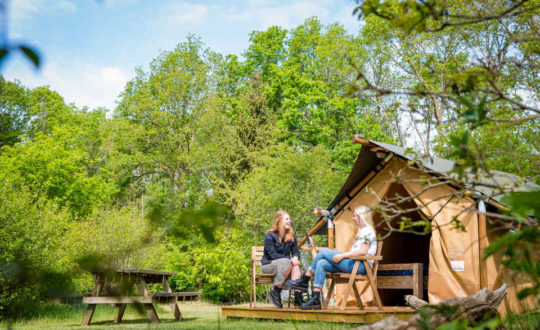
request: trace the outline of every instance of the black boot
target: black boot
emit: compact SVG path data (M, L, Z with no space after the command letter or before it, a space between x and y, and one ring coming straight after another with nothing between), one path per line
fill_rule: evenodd
M294 306L298 308L302 305L304 304L303 295L301 291L296 291L295 289L294 294Z
M276 307L281 308L283 307L281 301L281 293L282 289L277 287L275 285L270 293L270 297L272 302Z
M303 310L320 310L322 309L320 297L320 291L314 291L312 297L304 304L300 307Z
M286 285L295 290L307 291L310 278L304 274L302 274L300 278L296 280L287 280Z

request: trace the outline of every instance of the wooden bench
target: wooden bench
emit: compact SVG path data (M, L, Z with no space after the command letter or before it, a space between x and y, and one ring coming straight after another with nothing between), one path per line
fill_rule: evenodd
M413 291L413 295L423 300L424 279L423 270L423 263L404 263L402 264L380 264L378 269L379 273L377 279L377 285L379 289L410 289ZM412 271L412 276L408 275L385 275L379 274L385 271Z
M189 297L200 296L200 292L172 292L168 282L169 277L175 275L175 273L150 270L130 269L118 269L114 270L104 269L99 269L92 271L95 281L95 287L91 295L82 298L82 302L88 305L81 324L83 326L89 325L92 319L96 306L100 304L115 304L118 308L117 314L114 320L115 323L120 323L123 317L127 304L141 304L146 311L148 316L153 323L159 323L159 318L154 308L153 304L158 303L165 303L171 305L175 320L181 321L182 317L178 303L178 297ZM121 291L117 292L114 288L125 285L138 287L139 296L133 296L123 295ZM146 284L149 283L160 283L163 287L164 293L149 293ZM103 290L106 286L109 290ZM101 291L109 291L105 294Z
M151 297L157 299L172 299L176 298L177 301L179 299L177 298L182 298L182 301L189 300L193 300L197 299L201 296L202 292L195 291L193 292L181 292L159 293L152 293L148 295Z
M272 284L275 276L274 274L269 274L258 272L258 269L256 268L261 266L261 260L263 256L264 252L264 246L252 246L252 252L250 261L252 265L252 268L250 280L250 308L256 307L256 284ZM291 290L289 290L288 307L290 309L291 294Z
M152 304L157 303L161 304L166 303L176 303L179 297L199 297L201 294L201 292L172 292L168 293L150 293L146 296L107 296L101 297L89 296L83 297L83 303L88 304L126 304L131 303Z
M423 300L423 290L427 285L428 277L423 275L423 263L404 263L402 264L379 264L377 274L376 281L378 289L408 289L413 291L413 295ZM389 271L410 271L412 275L386 275L383 273ZM332 274L328 274L326 278L331 278ZM328 296L327 301L330 301L330 296Z

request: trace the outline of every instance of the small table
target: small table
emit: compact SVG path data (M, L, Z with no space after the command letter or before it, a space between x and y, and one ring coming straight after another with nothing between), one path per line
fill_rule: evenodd
M151 321L154 323L160 323L159 319L153 304L156 303L170 303L176 320L181 322L182 316L178 304L178 297L186 295L197 295L201 293L187 292L172 292L168 282L169 277L177 274L170 272L165 272L149 270L129 269L119 269L115 270L98 270L92 271L95 281L95 287L91 295L83 298L83 303L88 304L87 309L83 317L82 326L89 325L93 316L95 309L98 304L116 304L118 307L118 312L113 322L120 323L127 305L133 303L138 303L142 305ZM139 296L127 296L123 295L119 292L114 292L115 285L129 286L137 285ZM161 283L165 293L149 294L146 285L148 283ZM106 285L110 285L106 296L101 296L102 290Z

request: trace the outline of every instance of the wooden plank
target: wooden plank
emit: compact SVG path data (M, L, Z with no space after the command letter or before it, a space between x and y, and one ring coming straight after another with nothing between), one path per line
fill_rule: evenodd
M377 284L379 289L414 289L413 276L377 276Z
M413 295L414 295L420 299L423 299L423 267L421 263L417 263L413 272Z
M373 171L371 171L368 175L363 178L350 192L350 193L351 196L355 196L358 192L358 191L362 189L365 185L377 172Z
M335 280L332 278L330 281L329 286L329 290L326 297L325 301L323 305L323 309L328 309L328 306L329 302L332 298L335 288Z
M358 256L356 257L349 257L349 259L354 260L381 260L383 259L382 256Z
M182 320L182 315L180 309L178 305L178 294L190 294L197 293L197 295L200 295L200 292L172 292L172 290L168 282L168 277L164 276L163 275L162 281L162 285L164 289L166 295L174 296L176 298L172 300L171 306L173 314L175 318L175 320L180 321ZM156 294L152 294L153 297Z
M120 304L119 308L115 317L114 322L115 323L117 324L120 323L123 317L125 310L127 306L127 304Z
M87 308L83 317L83 322L82 320L81 326L88 326L90 323L92 319L96 306L95 304L88 304ZM95 297L99 296L101 293L104 283L100 281L97 281L94 289L92 295ZM89 297L83 297L83 304L85 298L91 298Z
M321 228L327 221L327 219L323 218L319 221L319 222L312 227L308 232L308 236L311 236ZM298 246L301 247L306 242L306 238L305 236L298 242Z
M357 305L359 309L363 309L363 304L361 299L361 295L359 291L358 290L356 283L353 283L353 286L352 286L355 297L357 304Z
M379 264L379 269L377 270L414 270L415 265L423 265L420 263L401 263L397 264Z
M374 295L376 300L377 305L379 308L379 310L383 310L383 306L379 296L378 291L377 283L374 279L372 273L371 275L371 270L367 261L362 261L364 265L368 279L369 282Z
M374 308L367 308L360 310L356 307L352 309L341 310L337 309L317 310L282 309L272 308L253 308L229 306L224 306L222 309L222 316L227 317L253 318L266 319L294 320L309 321L315 321L366 324L373 323L390 316L394 316L402 320L407 320L416 313L409 307L384 307L384 311L380 311Z
M153 304L149 303L150 304L145 304L143 305L145 310L146 310L147 316L151 319L152 323L159 323L160 321Z
M153 297L137 297L139 296L131 297L119 297L108 296L104 297L83 297L83 304L117 304L140 303L153 303Z
M312 259L313 258L315 258L317 254L316 248L314 244L313 240L311 236L308 236L309 243L311 246Z
M144 275L148 275L169 276L173 276L177 274L173 272L156 271L152 270L132 269L119 269L115 272L127 274Z
M114 273L122 274L143 275L147 275L168 276L173 276L177 274L173 272L156 271L154 270L131 269L97 269L90 271L94 274L98 274L100 275Z
M199 292L172 292L168 293L152 293L148 295L151 297L184 297L199 296L203 293Z
M353 144L354 143L360 144L367 147L376 147L376 145L370 142L370 141L360 137L356 136L354 136L352 140Z
M338 203L341 208L345 208L344 207L351 199L347 196L346 196Z
M480 288L487 288L488 284L487 281L487 266L486 261L482 258L485 249L487 245L487 234L486 213L478 213L478 229L479 251L479 255L480 277Z
M355 285L355 276L350 276L348 283L343 295L341 309L345 309L352 285ZM353 274L357 274L358 269L359 267L360 261L355 261L351 275Z

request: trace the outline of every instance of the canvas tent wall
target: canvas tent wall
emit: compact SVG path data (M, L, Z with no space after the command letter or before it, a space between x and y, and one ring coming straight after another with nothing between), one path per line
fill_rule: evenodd
M385 144L365 140L357 137L356 141L361 142L363 146L350 176L328 209L336 213L332 223L335 227L335 249L342 251L348 251L352 245L357 229L352 220L352 210L359 205L365 205L377 209L383 200L398 196L407 201L400 206L411 211L405 216L426 218L431 221L431 232L424 235L418 235L405 233L397 234L393 233L384 239L383 263L401 263L420 262L429 267L427 290L429 302L434 303L446 298L470 295L476 292L484 285L491 289L496 283L500 265L500 256L493 256L484 261L480 258L483 248L498 236L504 234L509 229L500 228L478 212L478 204L481 199L474 199L461 193L461 188L443 173L449 173L453 166L451 161L440 159L430 159L421 166L411 166L410 159L401 148ZM528 302L518 301L515 293L528 284L525 279L517 277L509 272L503 272L505 282L510 289L507 297L501 306L501 311L508 309L519 310ZM388 225L379 214L375 214L376 231L384 236L388 233ZM487 206L492 211L501 206L496 200L484 199L488 202ZM325 233L327 229L319 223L311 233ZM361 285L360 290L364 291L363 300L370 300L371 292ZM337 296L339 304L343 288L337 287ZM457 230L455 219L459 219L463 230Z

